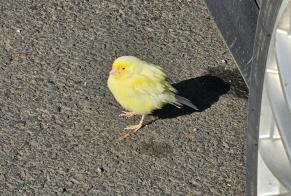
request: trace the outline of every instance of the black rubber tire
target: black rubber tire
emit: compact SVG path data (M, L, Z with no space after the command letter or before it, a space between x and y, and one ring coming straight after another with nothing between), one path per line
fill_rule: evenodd
M247 147L246 151L247 155L246 162L247 171L246 178L247 182L246 187L246 195L251 196L257 195L257 171L258 149L259 122L260 118L261 103L262 93L266 64L270 42L273 30L277 16L282 0L264 0L261 7L259 16L257 24L256 35L254 46L253 55L253 61L251 73L250 89L249 102L248 117L247 136Z

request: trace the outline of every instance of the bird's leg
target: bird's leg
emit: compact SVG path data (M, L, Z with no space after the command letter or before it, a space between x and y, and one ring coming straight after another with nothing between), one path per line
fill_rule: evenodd
M142 115L141 119L139 123L140 124L134 125L130 125L125 128L125 129L129 130L133 130L133 132L137 132L142 126L145 116L146 115Z
M129 118L135 115L137 115L133 112L122 111L122 113L118 115L121 117L124 116L127 118Z
M145 120L145 115L142 115L141 119L139 123L140 124L134 125L130 125L125 128L127 130L131 130L129 131L122 135L119 139L120 141L123 140L129 136L132 129L134 133L137 132L141 127L142 129L144 118Z

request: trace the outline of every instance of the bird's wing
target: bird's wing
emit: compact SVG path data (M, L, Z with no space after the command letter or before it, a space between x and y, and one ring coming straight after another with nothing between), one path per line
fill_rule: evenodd
M142 75L137 75L132 79L133 89L136 94L141 96L145 99L148 99L153 101L157 103L155 104L168 103L175 102L175 94L173 94L177 91L167 82L162 78L158 77Z
M132 78L133 86L133 88L137 93L146 95L157 96L161 94L165 91L165 86L162 81L158 78L153 77L149 77L145 75L137 75Z
M166 74L164 70L159 66L158 66L151 64L144 64L140 73L140 75L146 76L152 79L159 80L161 81L166 80Z
M164 71L161 67L155 65L149 64L144 64L142 68L139 73L135 74L133 81L134 85L134 89L142 93L149 94L153 94L156 96L161 94L164 92L176 92L176 91L166 80L166 75Z

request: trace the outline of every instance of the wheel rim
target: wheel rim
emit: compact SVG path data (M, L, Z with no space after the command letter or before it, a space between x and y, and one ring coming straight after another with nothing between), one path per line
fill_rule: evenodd
M261 106L259 134L259 146L258 169L258 195L271 195L287 193L291 193L291 0L284 0L279 11L274 30L272 34L269 50L264 81Z

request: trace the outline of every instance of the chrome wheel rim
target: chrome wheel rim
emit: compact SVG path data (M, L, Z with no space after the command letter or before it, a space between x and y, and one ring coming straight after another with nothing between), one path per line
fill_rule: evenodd
M259 131L259 145L258 168L258 195L275 195L291 193L291 0L283 0L272 35L269 49L263 88L261 107Z

